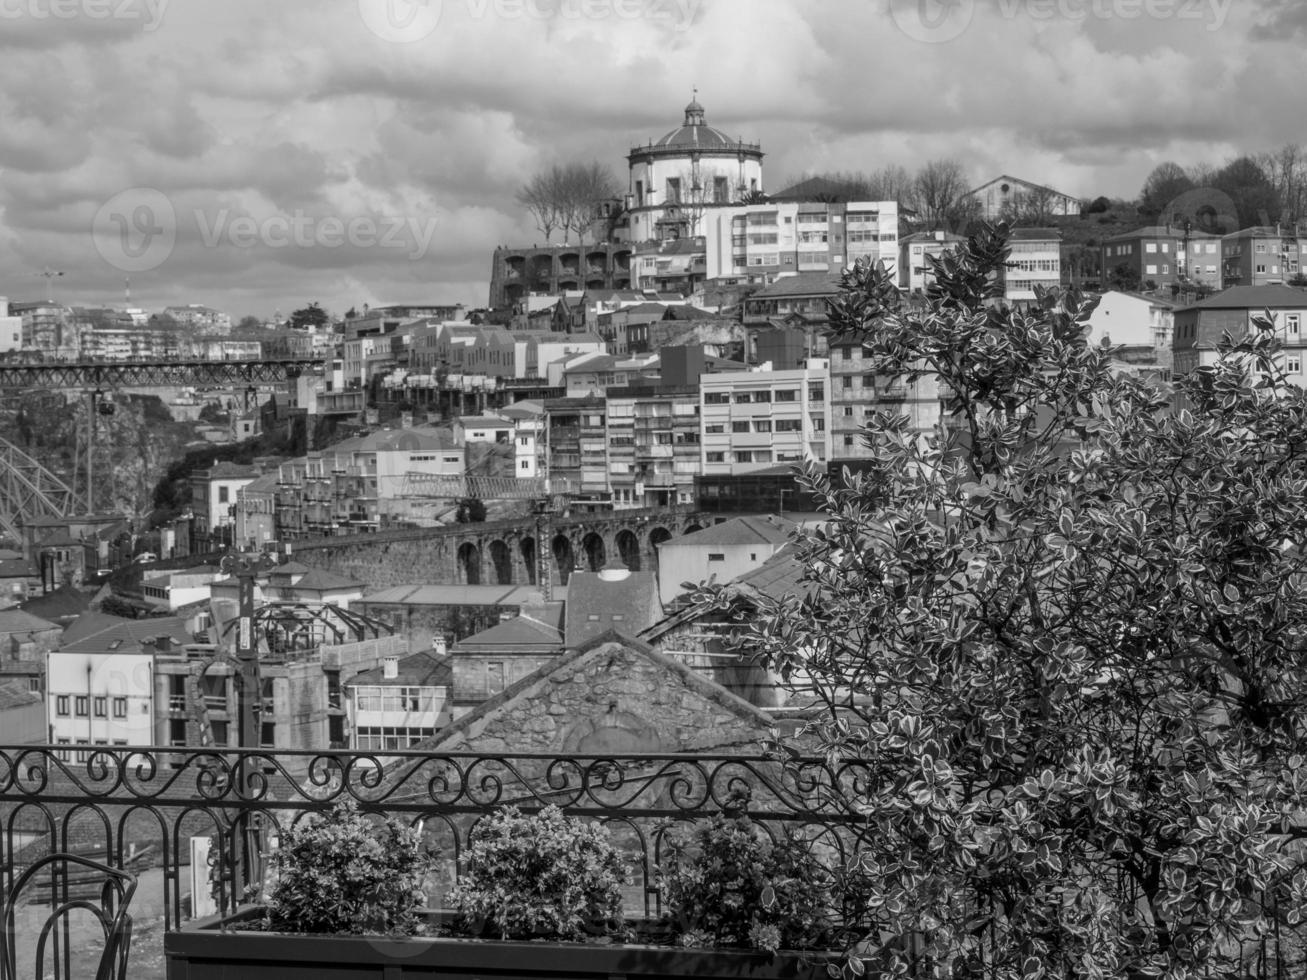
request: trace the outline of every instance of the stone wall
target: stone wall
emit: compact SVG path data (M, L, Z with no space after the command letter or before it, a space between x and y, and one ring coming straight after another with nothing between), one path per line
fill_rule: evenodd
M616 754L635 752L758 752L771 724L771 718L669 658L619 642L604 642L591 649L561 657L552 669L516 684L436 737L439 750L468 749L481 752Z

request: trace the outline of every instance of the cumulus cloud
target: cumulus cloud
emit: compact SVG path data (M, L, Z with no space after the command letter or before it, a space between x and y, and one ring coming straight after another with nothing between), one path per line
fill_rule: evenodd
M676 126L695 86L712 126L763 145L768 186L817 170L867 170L944 156L960 158L976 183L1007 171L1083 196L1134 196L1156 162L1211 163L1303 138L1283 127L1298 116L1294 50L1307 26L1301 3L1273 0L957 0L943 26L919 20L938 0L811 3L795 0L449 0L412 8L413 22L384 22L374 0L226 0L222 5L163 0L0 0L0 255L12 278L2 287L12 299L41 296L45 284L30 274L48 265L65 271L56 288L68 303L114 302L130 273L135 301L153 308L180 302L208 302L232 313L265 315L316 300L337 311L365 303L440 300L484 304L492 248L539 238L512 198L533 172L554 162L599 159L624 183L628 150ZM107 234L160 217L129 205L145 192L161 195L170 213L166 255L129 273L105 256Z

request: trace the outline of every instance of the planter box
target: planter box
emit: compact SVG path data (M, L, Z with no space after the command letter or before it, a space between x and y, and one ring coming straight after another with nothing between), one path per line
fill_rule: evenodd
M425 977L488 980L495 977L551 980L616 980L626 977L666 980L685 977L750 978L754 980L820 980L827 977L826 964L834 961L837 954L784 952L771 956L758 952L637 945L510 941L442 937L393 940L382 937L289 935L240 930L240 924L262 914L256 910L246 910L233 916L198 920L164 936L168 980L418 980Z

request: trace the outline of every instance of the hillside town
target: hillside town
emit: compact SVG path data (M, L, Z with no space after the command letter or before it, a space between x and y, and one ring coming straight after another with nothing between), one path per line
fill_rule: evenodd
M214 142L209 201L175 163L218 130L182 105L139 125L155 172L98 203L89 238L95 273L51 250L0 280L0 574L0 906L37 882L25 911L94 909L98 920L59 935L68 962L103 943L103 977L315 976L344 962L371 975L680 976L1276 980L1307 970L1301 906L1307 899L1307 601L1299 587L1307 570L1307 157L1288 126L1229 155L1107 144L1051 153L1037 141L943 155L904 120L874 153L828 145L805 92L787 143L727 132L748 104L721 74L666 104L661 82L629 116L590 92L603 143L501 109L505 95L439 86L441 106L390 119L339 101L303 52L284 64L342 118L314 117L328 160L261 132L254 148ZM357 70L367 91L409 52L448 58L443 37L489 37L478 10L360 2L358 19L382 46ZM964 99L971 24L1008 23L1035 5L942 4L937 21L897 0L875 15L936 69L960 58L943 103ZM388 182L406 188L386 233L428 235L400 260L380 245L324 262L323 231ZM454 159L485 198L433 203L400 170L441 175ZM236 207L228 175L247 151L277 180ZM436 229L481 271L472 288L427 252ZM40 168L8 159L0 139L0 197ZM42 957L45 934L11 925L0 942ZM289 249L277 234L314 212L317 238ZM586 19L564 3L541 21L566 34ZM305 922L336 901L331 928L289 927L297 901ZM1060 8L1053 30L1107 31ZM320 208L315 180L352 205ZM446 131L460 98L478 111ZM503 155L475 152L500 127ZM311 952L315 931L343 944Z

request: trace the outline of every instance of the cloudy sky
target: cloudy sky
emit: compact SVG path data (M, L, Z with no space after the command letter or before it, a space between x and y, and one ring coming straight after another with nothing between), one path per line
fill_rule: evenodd
M1219 163L1235 154L1306 141L1301 70L1307 2L1281 0L0 0L0 291L14 300L43 298L42 269L59 270L54 297L70 304L120 304L130 274L133 306L205 303L233 314L266 316L316 300L335 313L364 303L445 302L485 305L492 248L501 243L530 244L541 238L512 200L531 173L556 161L598 159L624 179L627 149L677 126L694 85L712 126L763 145L768 188L813 170L865 170L945 156L960 158L976 184L1006 171L1081 196L1134 196L1156 162Z

